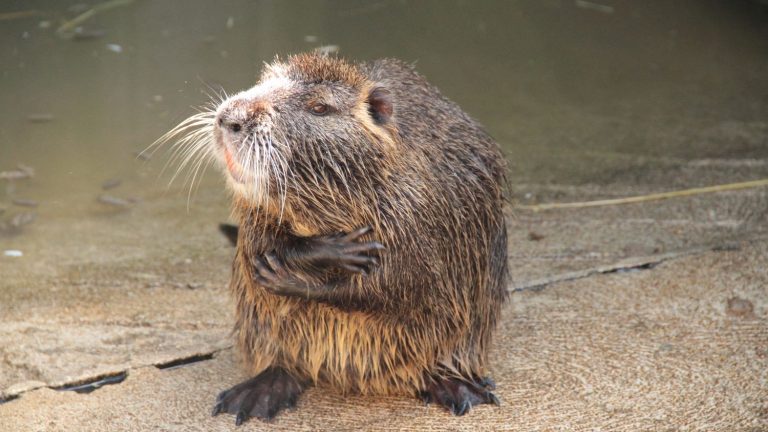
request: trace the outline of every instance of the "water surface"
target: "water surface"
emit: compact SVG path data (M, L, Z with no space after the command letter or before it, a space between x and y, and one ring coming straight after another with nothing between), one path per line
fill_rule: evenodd
M35 211L39 218L20 235L0 236L0 249L19 249L39 258L34 265L103 260L170 244L180 248L188 242L174 226L192 227L199 233L228 217L228 198L218 173L208 171L189 204L184 176L168 189L169 174L159 175L166 160L162 154L145 163L134 156L222 88L230 93L253 85L263 63L278 55L310 50L323 45L338 45L341 55L360 60L394 56L415 63L419 71L487 127L504 148L510 162L512 184L592 185L612 196L626 186L650 191L744 180L768 174L768 122L768 8L759 1L572 1L568 0L466 1L222 1L188 0L181 2L142 0L101 13L81 24L86 38L61 38L55 29L89 7L77 1L3 1L0 14L25 10L28 17L0 20L0 172L22 163L36 169L34 179L0 185L0 206L8 208L0 217L4 222L20 212ZM133 201L131 210L114 209L95 200L102 193ZM694 179L677 175L693 164L713 166ZM32 199L41 202L33 211L10 204L12 199ZM105 193L100 187L107 179L121 179L121 185ZM31 270L3 258L6 272ZM145 230L164 233L137 240Z

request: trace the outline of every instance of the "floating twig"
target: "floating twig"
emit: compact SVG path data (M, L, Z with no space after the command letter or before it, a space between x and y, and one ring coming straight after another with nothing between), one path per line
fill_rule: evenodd
M526 210L537 211L555 209L580 208L626 204L659 200L710 193L752 188L764 186L768 186L768 179L761 179L752 181L727 184L681 190L630 197L580 202L539 204L533 205L518 205L514 208Z
M29 18L43 15L42 11L36 10L22 10L20 11L8 12L4 13L0 13L0 21L7 21L26 18Z
M594 11L606 14L612 14L614 11L614 7L593 2L585 0L575 0L575 5L580 8Z
M72 19L62 24L57 30L57 34L67 37L71 37L75 31L76 28L94 16L105 11L119 7L128 5L134 2L134 0L111 0L99 4L89 9Z

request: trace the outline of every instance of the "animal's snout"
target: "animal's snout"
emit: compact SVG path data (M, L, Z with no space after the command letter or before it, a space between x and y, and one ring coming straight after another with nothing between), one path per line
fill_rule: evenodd
M255 101L251 101L242 99L235 99L228 102L220 111L217 117L217 123L218 127L229 132L234 134L247 133L256 125L265 119L269 114L270 109L267 103L259 100Z

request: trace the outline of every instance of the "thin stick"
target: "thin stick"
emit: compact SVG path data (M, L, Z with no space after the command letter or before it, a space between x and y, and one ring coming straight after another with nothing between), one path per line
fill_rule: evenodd
M97 14L117 7L129 5L135 1L133 0L110 0L95 6L87 10L76 17L64 23L57 29L57 33L61 35L67 35L74 31L76 27L88 20Z
M36 10L23 10L19 11L0 13L0 21L8 21L13 20L33 17L43 15L42 11Z
M768 179L761 179L752 181L705 187L660 193L638 196L623 198L599 200L582 202L539 204L537 205L520 205L514 207L517 209L538 211L554 209L579 208L614 205L634 203L674 198L709 193L768 186Z

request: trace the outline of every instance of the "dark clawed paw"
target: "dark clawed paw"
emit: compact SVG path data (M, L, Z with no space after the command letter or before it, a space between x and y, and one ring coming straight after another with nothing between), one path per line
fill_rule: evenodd
M315 258L329 265L334 265L352 273L369 274L372 269L379 264L379 260L376 255L385 248L380 242L358 242L357 240L364 235L372 231L372 227L364 227L348 233L344 233L331 236L321 239L314 252Z
M252 259L252 264L255 271L254 276L255 279L258 283L266 288L270 288L274 286L278 280L278 275L269 265L266 259L258 257Z
M276 294L282 294L288 286L292 288L297 285L295 280L290 276L274 253L266 253L263 258L256 257L251 261L255 270L254 279L267 290Z
M465 380L456 378L434 377L428 385L427 389L419 393L420 398L427 404L434 402L444 407L453 414L458 416L462 416L469 412L473 406L484 404L489 404L500 405L499 399L492 393L488 389L493 382L489 378L485 378L478 380Z
M254 257L251 262L254 270L253 279L268 292L275 295L307 298L311 298L333 288L331 284L317 283L311 283L303 280L293 275L287 271L282 262L274 253L268 253L261 257Z
M212 412L213 417L224 412L236 415L235 422L238 426L253 416L263 420L269 420L282 410L293 407L304 389L301 383L282 368L269 368L257 376L241 383L219 394Z
M267 253L264 257L267 265L271 268L272 274L278 278L285 278L289 275L280 261L274 253Z

